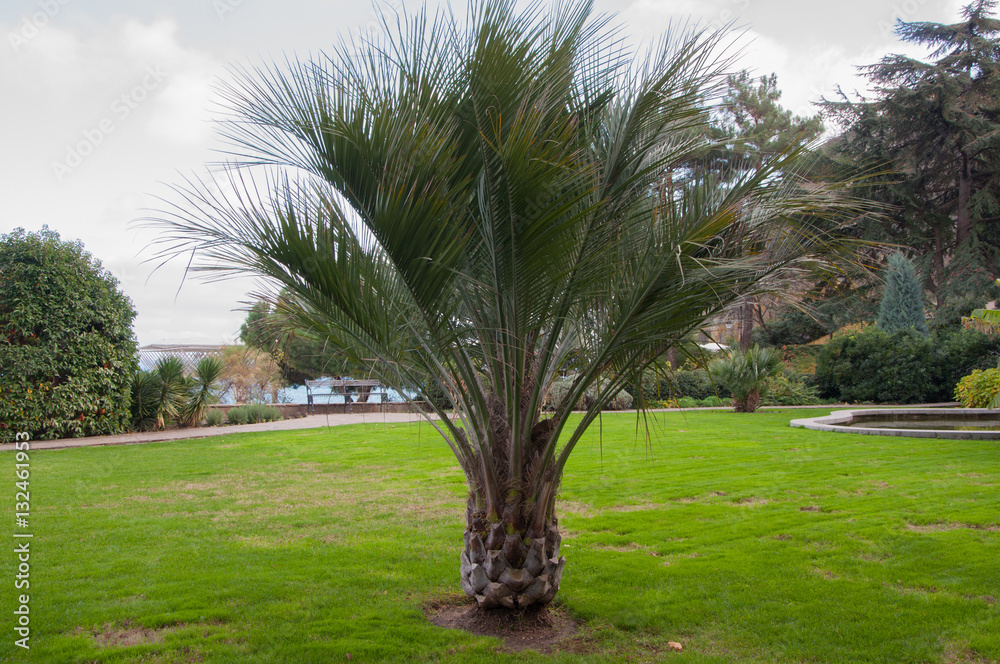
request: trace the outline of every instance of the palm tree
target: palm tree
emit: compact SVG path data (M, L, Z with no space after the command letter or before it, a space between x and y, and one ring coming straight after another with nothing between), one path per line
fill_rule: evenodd
M518 14L512 0L480 0L462 23L447 11L383 21L386 35L340 46L324 58L240 72L223 93L232 113L223 124L234 159L220 190L195 178L179 188L158 220L161 259L193 253L195 267L219 274L257 274L269 285L256 295L273 303L298 328L311 330L396 390L448 394L452 409L427 399L432 423L453 451L469 483L460 584L481 608L544 605L556 596L563 570L555 502L567 460L609 400L675 343L741 297L763 293L774 275L815 264L812 258L836 245L827 229L850 210L831 190L794 183L794 155L784 155L720 188L694 182L665 206L653 192L670 166L689 162L699 146L697 129L721 79L714 35L671 33L643 59L628 52L605 18L592 19L590 1L557 3L548 16L537 6ZM541 409L550 385L567 368L577 373L550 414ZM570 412L592 388L598 395L577 419ZM743 252L764 241L768 251Z
M732 392L732 403L736 412L755 412L760 405L762 399L767 393L767 379L776 374L783 365L781 356L776 348L762 348L754 344L748 350L736 349L729 356L714 362L708 367L713 378Z

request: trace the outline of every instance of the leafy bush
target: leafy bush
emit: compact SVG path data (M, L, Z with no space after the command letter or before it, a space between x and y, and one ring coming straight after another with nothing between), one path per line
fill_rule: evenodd
M276 407L263 404L251 404L246 407L251 411L250 419L250 423L278 421L284 419L280 409Z
M653 409L662 409L679 408L678 401L674 399L668 399L666 400L659 400L647 401L647 407Z
M994 339L970 330L959 330L926 336L912 329L887 334L876 328L869 328L861 332L836 337L824 346L818 359L816 373L820 396L848 402L909 403L950 401L957 379L977 368L992 367L1000 350L1000 339Z
M937 349L940 355L942 389L950 392L950 388L956 384L960 378L977 369L983 370L996 367L1000 354L1000 337L993 337L976 331L958 328L937 334ZM941 400L947 400L951 396L944 396Z
M34 440L119 433L126 430L129 419L130 390L137 367L137 344L131 328L136 313L129 298L120 292L116 279L77 242L62 242L58 234L45 228L36 234L19 229L0 237L0 441L12 441L16 432L27 431Z
M643 374L642 381L643 396L647 402L688 397L696 400L717 396L728 397L732 394L725 387L714 382L707 371L701 367L691 369L679 369L666 373L649 370Z
M877 328L870 328L862 332L836 337L825 345L818 359L816 373L821 395L849 402L914 403L928 401L928 395L936 392L934 363L930 361L934 353L934 340L912 329L903 330L890 335Z
M226 417L222 411L217 409L209 409L205 414L205 422L207 426L220 426L226 421Z
M228 410L226 414L226 420L229 425L237 425L246 424L248 420L249 414L244 406L236 406Z
M1000 367L984 370L976 370L961 379L958 383L955 390L955 398L959 400L964 408L995 408L1000 407Z
M265 404L245 404L247 405L238 406L231 408L227 413L227 421L231 424L254 424L262 422L269 422L284 419L279 408Z
M627 410L631 408L633 404L633 396L623 389L608 403L608 408L612 410Z
M677 370L671 377L678 396L690 397L696 399L704 399L710 397L718 397L727 398L731 396L731 392L728 387L713 380L708 371L702 368L690 370Z
M817 405L821 403L814 381L808 381L803 375L788 371L783 371L767 379L766 397L762 401L767 405Z
M714 395L701 400L700 405L704 407L719 407L723 405L723 400L719 397Z
M714 362L710 367L711 375L732 392L734 409L738 412L754 412L759 406L769 387L767 379L776 373L782 366L781 356L776 349L753 346L746 351L735 350L729 357Z
M677 400L677 406L681 408L693 408L698 407L700 403L698 400L691 397L682 397Z
M952 329L962 328L963 319L968 316L975 310L984 306L990 298L982 294L969 294L964 296L947 299L933 311L933 318L928 321L929 326L934 332Z
M752 342L764 346L778 346L806 344L827 334L829 331L823 323L819 322L810 315L795 307L787 307L780 310L775 318L760 326L755 327L752 334Z
M562 402L576 378L575 373L556 379L552 384L545 400L546 408L552 409L553 405ZM625 390L621 390L618 394L609 401L606 408L610 410L626 410L632 407L634 400L634 396ZM579 410L587 409L597 398L598 393L595 385L587 390L574 409Z

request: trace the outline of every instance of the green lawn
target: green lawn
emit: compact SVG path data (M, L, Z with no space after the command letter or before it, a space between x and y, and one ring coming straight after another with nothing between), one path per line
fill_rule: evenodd
M432 626L423 616L425 603L457 594L465 495L462 477L445 446L428 425L372 425L305 431L233 435L190 441L32 453L31 656L13 645L15 555L0 556L3 591L1 662L342 662L460 662L556 661L561 662L997 662L1000 658L1000 454L998 443L842 435L788 428L788 420L830 410L741 414L714 412L656 414L647 429L632 415L606 415L579 447L568 469L559 502L567 567L557 603L583 624L577 636L550 655L505 652L498 641ZM8 478L13 474L13 454L0 454ZM13 522L14 487L10 487L8 524ZM667 641L683 642L683 653L670 651Z

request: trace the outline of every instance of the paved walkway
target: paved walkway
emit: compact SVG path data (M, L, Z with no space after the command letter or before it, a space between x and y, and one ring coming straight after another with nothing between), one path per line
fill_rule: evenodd
M369 413L365 414L337 414L315 415L266 423L215 427L181 428L162 431L145 432L43 441L31 441L30 450L76 448L81 447L131 444L212 437L227 434L266 431L281 431L367 423L402 423L418 421L423 418L413 413ZM900 406L868 406L823 405L817 406L765 406L762 410L781 410L827 408L834 410L849 408L900 408ZM700 410L732 410L731 405L711 408L689 409L660 409L649 412L666 412ZM905 406L905 408L958 406L957 402L914 406ZM13 443L0 444L0 451L15 449Z
M42 441L31 441L30 450L75 448L79 447L132 444L210 437L229 434L266 431L281 431L367 423L402 423L420 420L420 416L410 413L368 413L366 414L339 414L317 415L265 423L216 427L181 428L162 431L143 432L104 436L98 436ZM0 445L0 450L14 450L14 443Z

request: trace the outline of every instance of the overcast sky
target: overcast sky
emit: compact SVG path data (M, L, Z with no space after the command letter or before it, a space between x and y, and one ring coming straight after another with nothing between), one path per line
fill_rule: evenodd
M212 284L190 280L180 287L184 265L170 265L153 273L144 248L155 235L130 224L167 193L166 185L218 158L219 142L213 131L213 81L225 75L227 65L316 53L334 43L338 34L373 28L375 13L367 0L4 0L0 7L0 71L2 146L0 169L4 208L0 221L0 234L21 226L31 232L47 225L66 239L79 239L118 279L138 311L135 328L140 343L231 343L246 313L240 311L250 284L236 281ZM768 0L597 0L598 11L616 13L636 43L656 37L672 22L690 19L717 26L733 22L745 29L748 43L740 63L756 75L777 73L784 105L799 114L815 113L810 104L841 85L846 91L865 87L853 67L874 62L887 53L906 51L891 32L894 19L956 22L962 2L955 0L842 0L835 2Z

